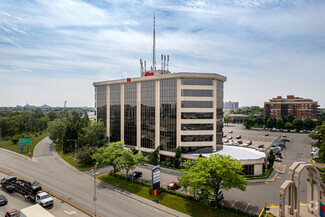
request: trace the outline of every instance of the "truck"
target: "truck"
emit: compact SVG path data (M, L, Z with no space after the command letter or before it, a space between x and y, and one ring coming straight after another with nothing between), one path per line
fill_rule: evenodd
M36 204L31 206L30 206L20 210L20 217L56 217L53 215L45 209L38 204Z
M6 177L2 179L0 183L2 188L8 191L9 192L14 192L18 193L22 195L26 198L32 201L34 201L44 207L51 206L53 206L53 200L51 196L46 192L42 191L42 188L37 181L33 180L32 181L28 181L14 177L10 176L12 177Z

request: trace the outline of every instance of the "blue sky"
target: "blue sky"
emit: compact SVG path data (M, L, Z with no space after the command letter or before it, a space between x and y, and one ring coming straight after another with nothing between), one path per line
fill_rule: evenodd
M152 59L152 18L154 10L156 15L156 30L157 64L160 65L160 54L170 54L170 71L175 72L208 72L221 74L227 77L224 94L225 100L239 101L240 106L263 105L264 101L279 95L284 96L292 94L318 101L321 107L325 107L325 0L308 1L298 0L293 1L279 0L222 0L218 1L200 0L187 1L151 0L140 1L134 0L123 1L109 0L18 0L16 1L0 1L0 106L10 106L30 104L37 105L47 104L52 106L63 105L64 101L68 101L67 106L94 106L94 91L93 82L139 76L139 58L146 59L151 65Z

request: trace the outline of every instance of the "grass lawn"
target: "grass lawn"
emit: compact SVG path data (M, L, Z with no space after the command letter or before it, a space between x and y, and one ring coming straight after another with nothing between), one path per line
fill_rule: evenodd
M57 152L61 157L62 158L71 165L79 170L90 169L91 169L95 166L93 164L93 166L76 164L74 158L75 160L74 153L65 154L64 155L62 150L57 150Z
M191 216L198 217L231 217L244 216L246 215L241 215L230 212L226 210L213 208L185 198L163 192L159 194L155 197L149 194L149 187L141 185L124 180L116 178L110 175L104 175L97 178L114 186L117 180L118 184L118 187L132 193L150 200L157 199L159 203L173 209L187 214Z
M25 134L25 138L31 138L31 145L25 145L23 152L20 151L20 147L18 143L17 144L13 144L12 140L11 142L11 137L6 137L3 139L1 139L1 143L0 147L9 150L14 151L14 152L28 156L29 156L29 147L31 150L31 154L33 154L34 149L37 144L43 139L48 136L48 132L45 131L44 130L40 136L40 132L38 132L34 134L31 133L30 136L26 136ZM8 141L5 140L8 139Z

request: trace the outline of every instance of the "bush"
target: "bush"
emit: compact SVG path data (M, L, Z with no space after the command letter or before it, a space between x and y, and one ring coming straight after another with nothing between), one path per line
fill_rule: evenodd
M95 161L95 160L91 158L91 154L92 156L95 152L96 151L92 148L88 147L82 147L78 152L77 156L78 162L78 164L89 166L87 165L93 165Z
M19 138L15 136L16 137L11 138L13 139L11 140L14 145L18 143L19 139Z
M166 166L166 162L165 161L161 161L160 164L162 166Z
M41 132L40 130L39 135L42 135L42 131Z
M166 166L169 168L172 167L172 163L170 162L166 162Z

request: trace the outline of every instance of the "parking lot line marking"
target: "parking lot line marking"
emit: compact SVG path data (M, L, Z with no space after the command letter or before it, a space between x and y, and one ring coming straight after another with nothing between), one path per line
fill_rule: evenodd
M244 213L246 211L250 204L249 202L244 210Z
M231 207L235 206L233 205L238 201L236 200L235 200Z
M167 184L167 182L165 182L161 185L163 186Z

